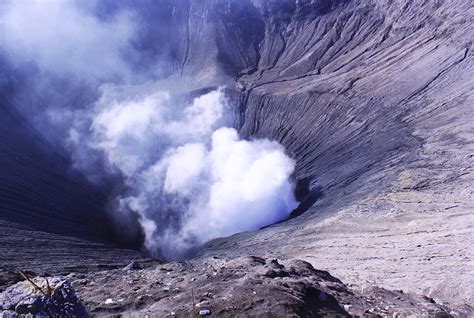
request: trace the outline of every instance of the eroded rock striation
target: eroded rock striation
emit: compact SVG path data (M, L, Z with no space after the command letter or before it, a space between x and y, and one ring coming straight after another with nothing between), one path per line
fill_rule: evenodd
M238 128L244 137L266 137L279 141L297 162L295 178L301 203L290 220L255 232L243 233L207 243L191 267L195 270L212 257L231 258L237 255L258 255L265 258L302 259L356 286L355 290L364 291L368 285L426 294L438 303L474 303L472 246L474 238L473 167L474 70L472 48L474 8L469 0L434 1L336 0L278 1L250 0L162 2L150 15L155 14L170 27L157 33L150 41L165 44L170 63L163 75L163 87L179 83L189 91L226 84L239 112ZM9 129L1 129L1 204L2 250L27 257L2 257L1 267L14 271L18 265L28 270L39 262L49 271L68 272L68 267L97 269L99 264L115 263L118 269L140 256L134 252L111 248L114 235L104 229L90 230L105 219L99 214L91 214L92 225L84 221L82 211L100 210L104 198L84 182L65 178L67 169L58 165L42 150L16 144L20 137L23 145L35 145L36 134L15 124ZM305 313L313 313L306 303L300 285L297 300ZM268 277L264 280L272 282L267 297L274 295L279 279ZM2 99L2 109L14 109L15 98ZM89 298L84 301L100 313L104 309ZM260 309L272 305L263 297ZM2 127L13 121L1 116ZM62 262L68 254L82 256ZM78 289L87 297L93 297L86 289ZM140 310L154 306L147 300ZM351 311L340 306L333 310ZM56 255L50 250L63 251Z

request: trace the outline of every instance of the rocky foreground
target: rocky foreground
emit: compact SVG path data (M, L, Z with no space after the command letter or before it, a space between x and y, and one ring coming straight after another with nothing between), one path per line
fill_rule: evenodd
M23 314L62 316L157 317L174 316L179 317L202 316L229 317L317 317L321 316L340 317L362 316L367 317L402 317L413 316L436 317L468 317L474 313L473 308L468 306L453 307L448 304L439 304L429 297L404 293L402 290L392 291L376 287L348 286L327 272L315 269L310 263L300 260L283 261L250 256L231 259L212 258L196 261L160 264L142 264L133 262L124 268L84 274L72 273L62 278L34 278L31 282L23 281L6 288L0 295L0 312L5 317L16 317Z

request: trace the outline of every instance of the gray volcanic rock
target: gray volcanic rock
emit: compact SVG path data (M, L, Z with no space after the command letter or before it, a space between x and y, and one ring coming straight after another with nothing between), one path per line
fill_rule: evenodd
M16 284L9 287L0 294L0 314L3 317L23 317L27 316L38 317L87 317L89 316L84 306L80 303L74 290L68 282L58 277L49 278L46 284L46 279L35 279L33 283L44 291L40 291L29 282L25 281Z
M133 261L145 268L160 263L149 258L137 251L118 247L113 245L62 235L35 230L18 224L5 222L0 220L0 263L0 292L8 286L19 281L22 277L18 274L19 270L28 271L36 275L65 275L73 272L77 273L119 268L122 268Z
M101 316L113 315L132 316L183 317L198 316L201 311L210 312L211 316L264 317L332 317L353 316L376 317L384 316L393 317L405 317L409 315L435 317L465 316L473 310L469 307L451 308L438 304L433 300L426 297L407 294L400 291L390 291L379 288L369 288L361 292L355 291L327 272L314 269L311 264L300 260L283 261L250 256L231 259L210 259L179 263L169 263L153 269L132 271L125 276L121 270L105 271L82 276L75 280L71 277L73 285L92 315Z
M253 233L244 233L209 243L201 255L228 255L231 250L249 253L261 252L271 257L304 258L350 282L362 282L426 293L451 302L472 302L472 246L474 235L472 153L473 90L472 25L472 4L467 1L428 2L368 1L328 2L327 10L317 11L319 1L296 2L286 7L263 1L257 4L265 24L265 38L259 45L260 59L249 72L243 72L237 79L243 91L241 102L241 133L248 136L267 137L280 141L297 161L296 179L307 182L306 198L297 214L305 213L290 221Z
M252 255L289 260L299 257L353 285L353 293L367 294L370 286L424 293L439 303L474 303L472 247L474 243L473 120L474 116L473 9L470 0L432 1L341 0L272 1L268 0L182 1L178 2L162 0L158 12L173 32L160 32L156 43L169 43L170 66L161 82L165 88L179 82L188 91L226 84L239 109L239 132L246 137L270 138L283 144L297 163L295 177L301 203L291 220L251 233L243 233L209 242L190 265L189 270L201 270L200 265L215 262L212 257L233 258L237 255ZM85 185L66 178L64 170L49 166L44 153L34 155L35 160L25 160L36 141L31 133L8 129L0 131L2 137L1 160L5 169L1 170L2 216L6 229L18 229L19 236L0 236L3 250L11 251L12 247L2 243L14 237L14 249L21 257L36 249L35 258L2 258L1 267L22 265L31 270L36 263L46 264L57 241L60 256L71 254L80 256L68 260L70 266L80 266L85 259L113 260L125 267L134 257L117 249L107 254L108 244L91 245L90 240L112 241L109 234L93 230L98 223L77 227L82 211L100 208L101 199L89 197L97 192L81 189ZM260 313L271 310L274 303L264 300L275 296L282 305L275 314L291 309L314 314L305 297L315 290L331 294L316 283L318 275L312 274L309 285L303 282L309 277L269 268L265 259L263 267L274 277L257 278L266 282L261 303L250 305ZM107 307L95 287L79 287L89 307L98 312L153 309L185 313L190 303L189 286L186 280L186 299L164 297L168 291L128 300L125 307L117 298L117 309ZM133 288L160 278L155 273L139 270L123 274L123 288ZM250 280L234 280L226 288L240 288L239 295L252 287L259 274L255 273ZM282 275L291 279L290 293L276 283ZM48 267L67 271L65 261ZM23 135L22 139L7 138L12 131ZM97 279L105 279L116 271L102 272ZM401 295L381 289L382 294L397 298ZM163 296L165 307L152 307ZM340 305L331 309L352 312ZM14 171L26 171L17 179ZM226 302L218 311L234 305ZM89 241L70 239L73 235ZM23 148L12 140L22 140ZM342 294L351 294L344 288Z

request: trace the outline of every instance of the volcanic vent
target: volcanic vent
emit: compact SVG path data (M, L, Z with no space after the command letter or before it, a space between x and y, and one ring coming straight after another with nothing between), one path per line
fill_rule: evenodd
M57 6L8 2L2 5L1 82L1 162L2 224L5 255L12 255L5 246L13 244L37 254L22 263L41 267L50 243L62 252L48 258L60 272L65 266L96 267L121 263L136 256L135 252L109 247L112 242L149 248L155 255L182 258L209 239L263 227L293 216L291 220L256 231L210 241L198 256L232 257L238 252L284 258L302 257L352 282L374 281L383 286L422 292L454 302L473 300L466 287L472 285L469 266L472 237L472 117L472 5L468 0L411 2L401 1L323 0L293 1L166 1L63 3ZM90 255L70 260L74 265L65 265L63 255ZM19 259L7 258L6 267L15 267ZM403 270L393 271L394 259ZM83 240L96 241L89 249Z

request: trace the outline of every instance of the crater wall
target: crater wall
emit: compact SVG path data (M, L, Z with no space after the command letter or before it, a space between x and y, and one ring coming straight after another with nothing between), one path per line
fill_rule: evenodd
M473 204L473 90L472 28L473 8L469 0L435 1L333 0L283 1L162 1L147 18L167 21L168 29L157 29L147 43L167 43L154 49L169 60L162 81L164 86L178 83L190 90L226 84L238 106L240 114L238 126L244 137L264 137L279 141L297 162L295 180L305 187L304 203L294 219L261 230L212 241L200 252L200 257L261 253L281 258L304 258L319 268L327 269L344 280L362 285L367 283L425 293L453 302L472 302L472 282ZM0 188L2 192L2 221L41 224L43 231L87 237L92 240L108 237L107 230L94 230L103 208L100 195L87 189L87 184L64 178L65 170L49 163L24 165L15 157L24 158L36 142L30 133L11 139L13 121L2 115L3 168ZM18 186L8 181L12 171L26 174ZM42 194L32 190L30 185L45 185ZM25 253L25 242L19 242L18 251ZM92 218L82 219L85 210ZM13 106L2 100L5 109Z

